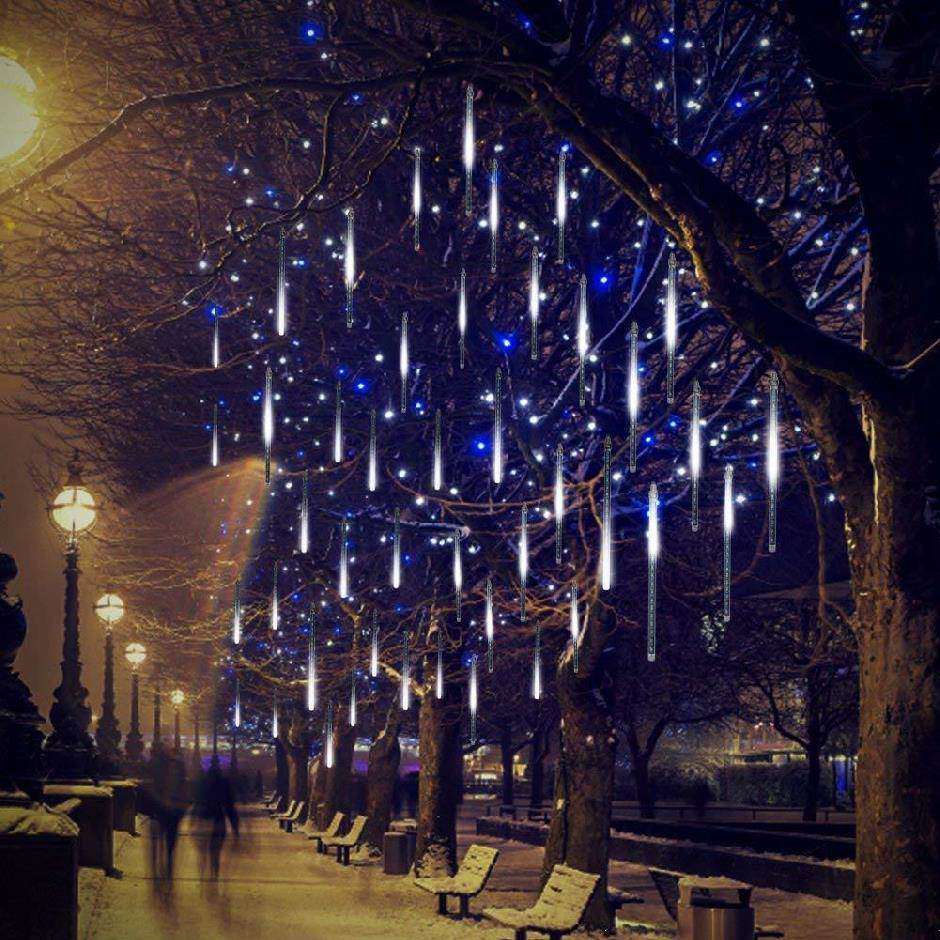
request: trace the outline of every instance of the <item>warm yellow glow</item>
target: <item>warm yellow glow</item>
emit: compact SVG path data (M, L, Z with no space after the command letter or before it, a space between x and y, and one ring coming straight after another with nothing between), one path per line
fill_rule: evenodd
M125 658L135 671L146 659L146 650L143 644L136 642L132 642L127 645L125 651Z
M70 535L79 533L87 529L94 523L97 513L94 499L88 490L81 486L71 485L66 485L55 498L51 512L52 518L56 525L66 533Z
M185 697L185 693L180 689L176 689L171 692L170 699L175 708L183 704Z
M125 606L123 601L118 595L112 594L106 594L99 598L95 605L95 612L99 618L105 622L109 627L120 620L124 616L125 610Z
M39 125L35 102L36 85L27 71L0 48L0 129L0 161L20 151L33 137Z

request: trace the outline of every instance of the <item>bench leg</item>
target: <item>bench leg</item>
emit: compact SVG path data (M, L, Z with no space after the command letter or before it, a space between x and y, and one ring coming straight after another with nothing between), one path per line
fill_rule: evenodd
M514 940L526 940L526 928L516 928L514 934Z
M460 895L459 898L460 905L459 910L459 918L467 917L469 914L469 897L466 895Z
M444 892L438 895L438 914L443 915L447 915L448 911L447 906L447 896Z

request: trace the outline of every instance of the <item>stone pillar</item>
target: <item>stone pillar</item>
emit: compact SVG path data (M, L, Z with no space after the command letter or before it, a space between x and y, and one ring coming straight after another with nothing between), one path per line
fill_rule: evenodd
M94 773L96 756L93 742L88 730L92 714L86 703L88 693L81 683L81 666L79 646L79 587L78 548L73 542L67 549L65 574L66 582L64 617L63 657L61 664L61 682L53 694L55 700L50 712L50 721L54 730L44 743L50 779L63 780L75 780L89 778Z
M113 659L113 640L112 631L107 629L105 639L104 686L101 716L98 721L95 733L95 738L98 748L100 772L108 778L120 774L119 757L119 748L121 736L115 710Z

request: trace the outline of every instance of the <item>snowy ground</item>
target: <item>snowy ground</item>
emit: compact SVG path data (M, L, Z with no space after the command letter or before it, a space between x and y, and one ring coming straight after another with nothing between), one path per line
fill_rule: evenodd
M312 851L312 844L300 835L281 833L267 817L256 813L244 816L243 837L224 852L219 883L208 881L201 867L207 840L198 823L184 823L177 854L175 877L170 885L153 879L149 870L149 846L146 823L143 837L135 840L122 834L116 839L116 864L124 876L115 880L88 869L80 870L80 940L118 940L244 938L248 940L301 936L308 940L413 940L418 937L458 940L500 940L513 937L511 931L477 919L461 922L436 916L436 899L414 887L408 877L385 876L378 865L344 868ZM753 895L759 922L782 926L788 940L847 940L851 935L851 905L757 888ZM474 913L489 905L526 906L534 900L542 849L483 837L479 841L497 846L502 852L486 893L470 904ZM623 909L630 921L671 924L644 869L623 863L612 864L611 884L644 897L645 903ZM470 805L460 825L461 853L475 837Z

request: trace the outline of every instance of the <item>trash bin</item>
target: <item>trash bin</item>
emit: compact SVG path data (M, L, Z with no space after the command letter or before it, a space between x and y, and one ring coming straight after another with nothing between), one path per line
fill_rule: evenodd
M692 907L692 940L753 940L755 932L755 913L753 908L726 906L720 902L715 902L708 899L703 899L694 903Z
M408 841L406 833L402 832L387 831L384 835L383 842L383 865L385 874L404 875L408 873L411 864L408 855Z

